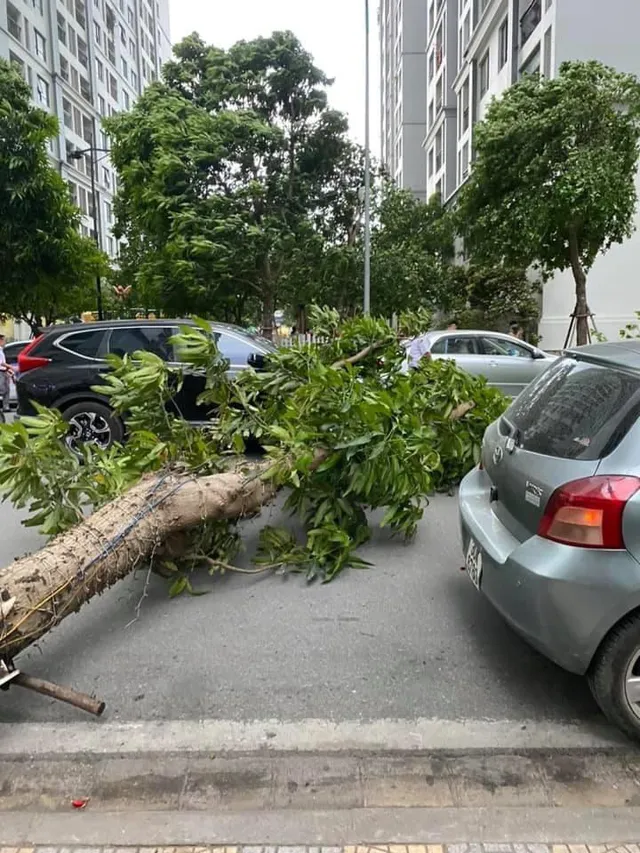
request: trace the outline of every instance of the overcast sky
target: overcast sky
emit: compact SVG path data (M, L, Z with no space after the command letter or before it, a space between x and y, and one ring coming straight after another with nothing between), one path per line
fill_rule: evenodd
M353 136L361 142L364 140L364 12L365 0L323 0L317 3L310 0L170 0L172 42L176 42L195 30L209 43L225 48L239 40L269 34L275 30L292 30L315 59L316 64L335 81L329 95L332 106L348 114ZM377 2L371 0L372 116L371 128L373 153L378 154L379 125L376 16Z

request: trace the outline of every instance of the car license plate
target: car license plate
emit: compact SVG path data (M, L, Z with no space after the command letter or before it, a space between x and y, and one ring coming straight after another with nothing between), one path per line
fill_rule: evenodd
M482 553L479 546L475 540L470 539L467 550L465 563L467 572L476 589L480 589L482 573Z

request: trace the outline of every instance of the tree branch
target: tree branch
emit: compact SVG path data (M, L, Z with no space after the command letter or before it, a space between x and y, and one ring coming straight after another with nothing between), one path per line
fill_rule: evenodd
M369 345L354 355L337 361L332 364L332 369L338 369L347 365L353 365L363 360L372 353L385 346L386 342L379 341Z

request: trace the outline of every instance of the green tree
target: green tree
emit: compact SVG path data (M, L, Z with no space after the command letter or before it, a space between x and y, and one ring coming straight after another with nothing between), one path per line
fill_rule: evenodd
M412 193L389 185L384 187L376 207L372 237L372 306L375 313L389 317L395 312L425 308L435 309L442 303L448 289L454 255L454 226L452 218L442 205L439 196L435 196L425 204L417 200Z
M130 245L123 260L139 287L159 294L162 306L176 313L196 312L206 315L232 309L237 319L251 302L260 303L263 327L269 331L281 288L302 245L323 238L349 215L349 198L342 205L345 164L353 162L353 145L348 139L346 118L328 107L326 90L330 83L292 33L286 32L233 45L227 52L207 45L194 34L175 47L176 60L164 66L164 83L149 87L131 112L111 119L107 125L113 139L113 158L121 177L117 214L120 232Z
M44 322L84 310L89 298L93 307L92 278L103 268L105 259L92 242L78 234L80 213L72 203L65 183L49 161L46 144L58 135L57 119L31 104L31 91L15 69L4 60L0 60L0 229L0 313L24 320L34 329Z
M587 275L597 256L631 235L636 201L635 179L640 137L640 85L636 78L593 61L564 63L555 79L526 76L490 105L485 119L473 130L476 158L470 179L461 192L459 207L460 228L472 255L479 262L500 263L520 267L536 266L545 279L558 270L571 269L575 283L578 345L588 341Z

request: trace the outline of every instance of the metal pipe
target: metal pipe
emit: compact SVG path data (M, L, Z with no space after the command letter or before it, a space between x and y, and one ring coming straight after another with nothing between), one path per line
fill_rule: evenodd
M364 201L364 315L370 314L371 245L371 185L370 162L370 19L369 0L365 0L365 176Z

